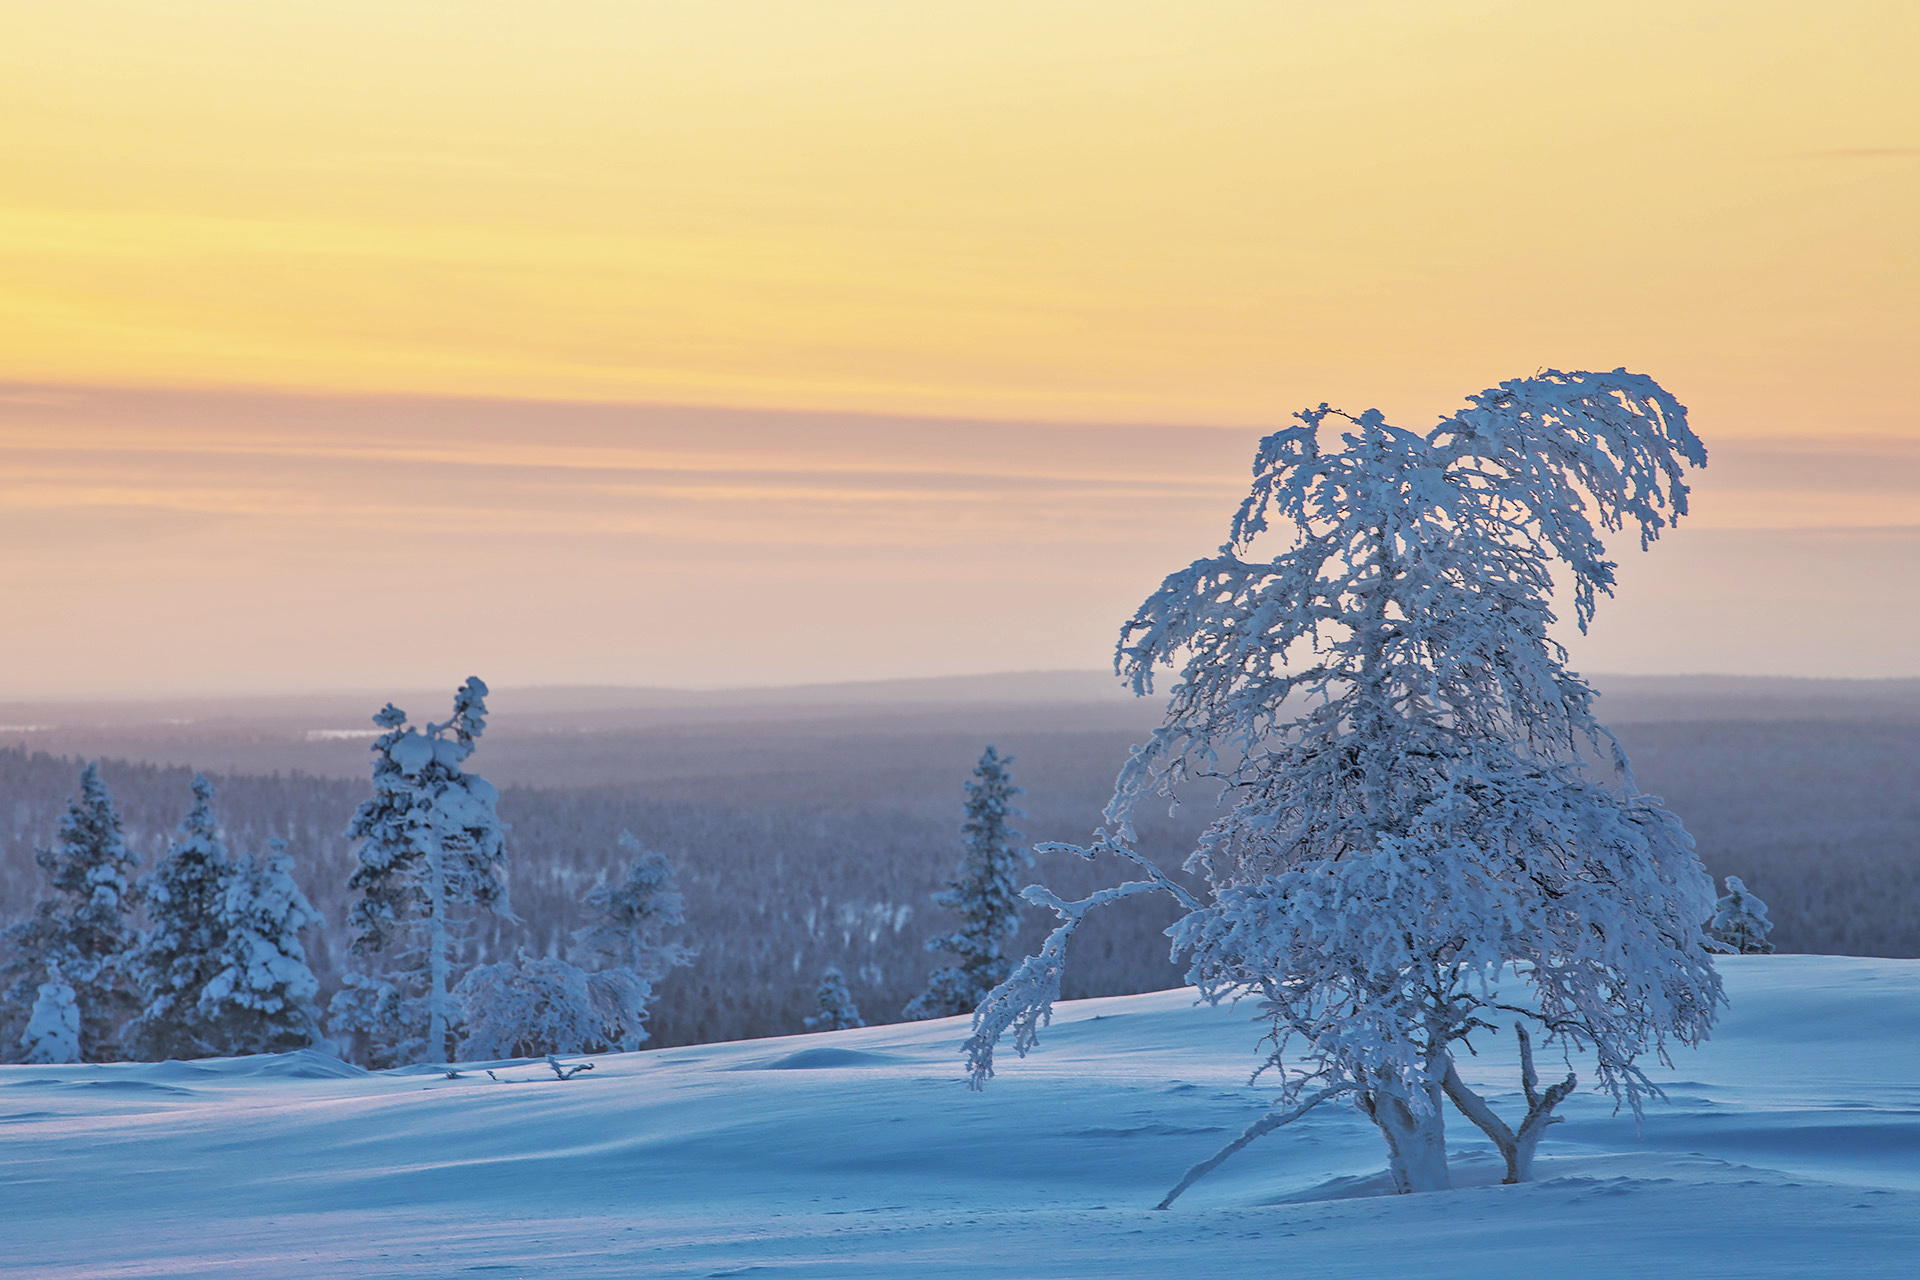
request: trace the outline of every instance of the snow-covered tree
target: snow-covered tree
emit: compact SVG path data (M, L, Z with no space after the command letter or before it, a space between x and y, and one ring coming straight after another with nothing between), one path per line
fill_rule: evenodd
M28 1063L59 1064L78 1063L81 1059L81 1020L74 989L63 980L58 960L50 960L47 967L47 981L39 985L28 1023L22 1039L23 1061Z
M383 979L355 972L342 974L342 986L327 1005L326 1029L330 1037L338 1044L344 1056L373 1069L385 1069L400 1065L409 1046L407 1002L396 985ZM420 1042L416 1034L411 1047L417 1047Z
M449 1054L451 966L456 924L451 909L466 904L509 915L506 853L503 830L496 813L497 791L488 781L463 769L485 727L485 683L473 676L457 692L450 721L413 728L404 712L389 703L373 720L384 731L372 745L374 794L360 806L345 836L361 842L349 887L362 895L348 915L357 955L378 954L397 944L402 993L407 997L404 1043L397 1049L403 1060L445 1062Z
M35 861L47 878L49 893L37 902L32 916L5 931L8 1004L20 1009L34 1002L41 977L56 963L81 1012L80 1050L82 1061L108 1061L118 1050L117 1031L140 1008L124 968L133 934L127 917L137 898L129 877L140 858L127 848L119 815L94 763L81 773L79 795L71 800L53 847L36 850Z
M459 1057L468 1061L636 1049L648 1037L644 1024L652 989L646 980L625 966L590 973L555 957L530 957L522 947L510 961L475 967L466 974L453 992L461 1013Z
M1062 919L1043 946L982 1004L968 1049L976 1086L992 1074L994 1044L1011 1029L1017 1051L1032 1048L1056 998L1068 940L1093 906L1139 893L1168 893L1187 913L1169 932L1191 980L1211 1002L1252 996L1272 1025L1267 1069L1283 1081L1277 1107L1221 1155L1327 1099L1347 1097L1380 1128L1399 1191L1447 1187L1443 1101L1450 1097L1506 1154L1509 1181L1526 1179L1533 1146L1573 1078L1539 1094L1524 1046L1529 1116L1513 1129L1459 1079L1453 1053L1504 1014L1596 1057L1600 1086L1634 1110L1655 1088L1635 1062L1707 1036L1723 997L1702 938L1712 890L1680 822L1637 788L1623 751L1592 714L1593 693L1548 633L1555 573L1583 630L1615 576L1600 535L1630 526L1643 548L1687 508L1683 468L1706 460L1677 400L1640 374L1547 372L1484 392L1425 434L1394 428L1375 410L1351 419L1322 405L1263 440L1227 545L1168 578L1124 627L1115 663L1139 694L1150 692L1156 665L1179 666L1165 722L1123 767L1102 830L1078 855L1119 857L1139 878L1071 902L1036 886L1026 893ZM1192 793L1221 809L1185 865L1205 886L1192 890L1134 848L1132 816L1142 800ZM1270 558L1253 548L1276 519L1290 536Z
M1709 929L1712 938L1727 951L1736 954L1772 954L1775 948L1767 938L1774 926L1768 917L1766 904L1749 890L1739 877L1728 876L1725 881L1726 895L1718 899Z
M676 886L674 864L662 853L647 850L629 831L621 832L618 847L628 855L618 883L610 883L602 874L583 901L592 922L574 934L575 941L599 968L626 968L650 985L658 983L672 968L693 963L698 950L665 937L667 931L685 924L684 898Z
M192 783L193 805L156 868L141 881L149 925L129 956L128 969L141 997L142 1011L122 1030L122 1045L129 1056L142 1060L210 1056L227 1052L216 1041L199 1008L200 995L218 965L215 956L225 942L219 912L233 869L212 810L213 788L204 775L196 774Z
M218 943L207 959L211 973L198 994L196 1011L217 1054L228 1055L287 1052L305 1047L319 1037L314 999L319 989L298 936L300 930L324 923L295 882L285 840L273 839L264 860L251 855L231 869L216 909Z
M866 1026L854 1001L843 973L837 966L829 966L823 973L816 990L819 1012L804 1019L805 1026L810 1030L832 1031Z
M964 852L954 880L934 896L935 903L959 912L962 922L958 930L928 938L926 950L953 953L959 962L932 971L927 988L904 1008L903 1016L911 1021L971 1013L994 987L1006 979L1014 963L1007 947L1019 930L1021 900L1015 876L1033 863L1032 854L1009 821L1023 814L1011 804L1024 791L1013 783L1008 768L1014 757L1001 757L990 744L981 756L970 781L965 782L965 816L962 829Z

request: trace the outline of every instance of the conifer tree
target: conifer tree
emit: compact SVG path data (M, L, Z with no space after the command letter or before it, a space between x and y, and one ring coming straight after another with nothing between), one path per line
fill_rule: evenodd
M372 745L374 794L361 805L345 835L361 843L349 887L362 895L349 911L356 955L368 956L393 950L403 1010L402 1043L394 1048L401 1061L445 1062L449 1054L452 952L457 924L452 908L467 904L510 916L504 832L496 812L498 792L487 780L463 769L485 727L485 683L473 676L457 692L450 721L412 728L405 712L389 703L373 720L383 732Z
M47 981L37 987L37 996L22 1040L23 1062L41 1064L66 1064L80 1062L81 1020L73 988L63 980L58 960L49 960L47 967Z
M676 868L664 854L646 849L628 830L618 837L618 847L628 855L618 882L609 882L603 874L582 900L593 922L574 933L574 940L598 968L627 968L650 985L658 983L672 968L691 964L698 954L696 949L665 937L667 931L685 924L684 899L676 884Z
M1768 917L1766 903L1748 890L1740 878L1731 876L1725 879L1727 894L1716 901L1716 910L1709 927L1709 933L1726 951L1736 954L1773 954L1774 946L1767 938L1774 926Z
M980 1009L969 1051L976 1086L992 1075L994 1044L1009 1030L1023 1053L1046 1023L1071 935L1092 908L1139 893L1167 894L1186 912L1169 933L1207 1000L1254 999L1271 1025L1266 1066L1282 1080L1277 1107L1188 1181L1258 1136L1331 1099L1347 1099L1382 1132L1397 1191L1449 1186L1443 1109L1449 1099L1502 1150L1510 1183L1527 1179L1534 1148L1575 1077L1537 1091L1527 1023L1553 1043L1593 1053L1601 1087L1635 1111L1655 1088L1635 1060L1705 1039L1724 997L1702 937L1712 889L1678 820L1637 787L1623 751L1592 714L1593 693L1549 634L1555 578L1571 589L1574 619L1583 630L1615 577L1601 535L1628 528L1644 548L1688 508L1684 467L1706 462L1681 405L1648 377L1547 371L1470 397L1467 407L1424 433L1395 428L1376 410L1352 418L1321 405L1261 442L1251 490L1219 552L1169 576L1123 628L1115 666L1144 695L1158 665L1178 668L1165 722L1121 770L1103 828L1078 855L1119 859L1137 878L1070 903L1038 886L1027 893L1062 923ZM1141 800L1177 797L1191 786L1222 810L1185 863L1204 889L1174 879L1134 846L1132 816ZM1516 1016L1527 1114L1512 1127L1459 1079L1453 1054L1507 1015ZM1259 549L1272 521L1283 533L1276 555Z
M127 917L137 897L129 875L140 859L126 847L121 820L95 764L88 764L80 776L80 795L71 799L54 846L35 851L35 861L47 879L49 892L36 903L32 916L5 931L8 1004L23 1011L35 1002L40 979L57 963L64 983L72 988L80 1017L79 1049L82 1061L108 1061L118 1052L118 1030L139 1007L125 971L126 954L134 938Z
M298 931L324 923L295 882L285 840L272 839L264 860L250 855L231 870L217 906L216 946L209 956L210 975L198 995L197 1010L209 1040L221 1055L287 1052L306 1047L318 1037L318 1021L313 1002L319 985L309 966Z
M197 1003L217 964L215 956L225 942L219 911L234 869L218 831L212 808L213 788L204 775L196 774L192 783L193 806L179 826L179 833L153 871L141 881L149 926L130 954L128 969L141 997L142 1011L123 1029L123 1047L130 1057L149 1061L219 1055L227 1052L214 1035Z
M819 1012L804 1019L805 1026L810 1030L833 1031L866 1026L854 1001L843 973L837 966L829 966L823 973L816 991Z
M927 939L926 950L955 954L959 962L932 971L927 988L903 1009L906 1019L927 1019L972 1013L989 992L1009 976L1014 958L1007 948L1020 927L1020 895L1015 877L1034 860L1019 831L1012 828L1009 820L1022 814L1011 802L1025 792L1013 783L1008 768L1014 757L1001 757L989 744L966 784L965 818L962 829L964 853L954 880L933 896L936 903L959 912L962 922L958 930Z
M342 974L342 986L327 1004L326 1028L343 1056L376 1071L402 1065L402 1053L409 1047L407 1002L395 983L352 971Z

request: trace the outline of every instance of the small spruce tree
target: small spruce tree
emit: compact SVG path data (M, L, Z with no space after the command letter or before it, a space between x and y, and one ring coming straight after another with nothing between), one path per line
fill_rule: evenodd
M463 769L485 727L487 687L473 676L457 692L450 721L414 728L400 709L388 703L373 719L384 732L372 744L374 794L362 803L345 835L361 843L349 887L362 895L349 911L354 953L365 956L394 950L398 991L403 998L399 1044L393 1050L402 1061L445 1062L449 1054L453 949L457 927L452 908L467 904L510 916L504 831L496 813L498 791L485 779ZM345 989L340 1025L370 1036L381 1023L364 1024L361 996L367 988L356 986Z
M915 1020L971 1013L1011 972L1014 959L1007 948L1020 926L1020 901L1015 875L1034 861L1009 819L1023 815L1011 802L1025 792L1013 783L1008 768L1014 757L1001 757L989 744L965 787L964 854L956 875L946 889L933 895L936 904L958 911L963 919L959 930L927 939L926 950L955 954L959 962L932 971L927 989L906 1005L902 1016Z
M819 1013L804 1018L804 1024L810 1030L833 1031L866 1026L853 999L842 971L836 966L829 966L823 973L816 991Z
M137 896L129 875L140 859L126 845L119 815L94 763L81 772L79 795L71 800L53 847L36 850L35 861L47 879L49 892L36 903L33 915L5 932L7 1005L22 1011L35 1004L42 977L57 963L64 983L72 988L80 1019L79 1048L82 1061L109 1061L118 1054L118 1030L139 1008L124 962L134 937L127 918Z
M58 960L48 962L47 981L39 985L26 1030L22 1038L23 1062L39 1064L66 1064L80 1062L81 1020L74 989L63 980Z
M650 985L658 983L672 968L692 964L698 950L665 937L667 930L685 925L684 900L677 887L675 865L662 853L647 850L631 832L622 831L617 844L628 856L618 883L610 883L603 874L583 899L593 922L574 933L574 940L598 968L626 968Z
M310 1046L318 1037L318 1021L313 1001L319 988L298 935L301 929L324 923L294 881L285 840L273 839L263 860L250 855L232 869L216 909L218 944L208 961L212 972L198 995L197 1011L210 1041L222 1055L287 1052Z
M342 975L342 986L328 1003L326 1029L344 1056L377 1071L401 1065L401 1053L407 1046L407 1003L396 985L374 976L350 971Z
M1735 954L1772 954L1775 948L1768 938L1773 926L1767 914L1767 904L1747 889L1739 877L1730 876L1725 879L1726 895L1717 900L1715 913L1709 926L1709 934L1725 951Z
M224 1054L197 1003L217 965L216 956L225 943L219 913L233 871L212 810L213 788L204 775L195 774L192 784L193 804L162 860L141 882L149 926L129 956L128 970L140 993L143 1009L122 1031L122 1044L129 1057L150 1061Z

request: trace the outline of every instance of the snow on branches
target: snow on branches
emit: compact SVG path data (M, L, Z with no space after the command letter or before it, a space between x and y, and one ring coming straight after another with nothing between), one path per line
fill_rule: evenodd
M851 994L842 970L836 966L829 966L823 972L816 989L818 1012L802 1019L808 1030L831 1031L865 1027L865 1023Z
M36 903L32 916L0 933L0 946L4 946L5 1004L19 1008L38 1005L42 976L57 966L61 975L54 985L71 989L80 1020L79 1061L107 1061L119 1056L118 1031L141 1007L128 974L127 956L136 939L129 918L140 896L130 877L141 858L126 845L120 816L95 764L87 764L80 775L80 794L70 800L53 846L34 851L49 891Z
M959 960L930 974L928 987L905 1007L902 1016L912 1021L970 1013L993 988L1007 977L1013 962L1008 947L1020 926L1020 901L1014 877L1034 860L1009 820L1023 815L1012 804L1024 791L1013 783L1009 767L1013 757L1001 757L990 744L981 756L971 779L963 784L966 794L962 832L965 851L954 879L933 897L937 904L960 912L961 928L927 939L927 950L953 953Z
M1708 932L1724 951L1735 954L1771 954L1775 948L1768 938L1773 926L1768 916L1767 904L1746 888L1741 878L1730 876L1725 879L1726 895L1718 899Z
M384 732L372 743L374 794L362 803L345 835L361 843L349 887L362 895L349 911L356 954L383 952L402 929L409 932L405 986L418 997L405 1003L406 1042L400 1056L435 1062L447 1061L451 1012L450 983L453 904L474 905L509 915L505 834L496 813L498 791L485 779L463 769L485 727L487 685L473 676L456 693L451 720L418 728L408 725L406 713L389 703L372 720ZM364 1020L359 995L375 988L369 983L354 987L352 1017Z
M458 1056L468 1061L636 1049L648 1037L644 1027L652 987L629 967L589 973L559 958L531 956L521 947L511 960L470 969L453 992L462 1016Z
M1636 786L1624 752L1592 715L1593 693L1549 634L1556 572L1583 630L1615 578L1601 535L1631 528L1643 548L1688 507L1683 467L1706 462L1681 405L1648 377L1622 372L1542 374L1487 390L1425 434L1318 406L1263 441L1226 546L1167 578L1122 629L1115 667L1140 695L1152 692L1156 667L1177 668L1165 722L1122 768L1103 828L1079 856L1118 855L1139 877L1071 903L1035 886L1025 893L1062 920L1042 947L981 1004L967 1049L976 1086L992 1075L995 1043L1010 1030L1019 1053L1032 1047L1055 999L1069 938L1090 909L1125 895L1165 891L1188 911L1168 933L1208 1001L1254 998L1270 1022L1282 1111L1343 1093L1380 1126L1399 1190L1448 1186L1441 1100L1447 1094L1505 1150L1519 1139L1456 1079L1451 1052L1498 1012L1516 1014L1544 1032L1545 1042L1594 1052L1601 1086L1634 1110L1653 1089L1635 1059L1705 1038L1723 998L1698 924L1711 912L1711 887L1679 822ZM1140 803L1194 792L1221 807L1184 866L1207 887L1196 895L1133 848L1132 817ZM1276 555L1255 554L1268 533L1288 538Z

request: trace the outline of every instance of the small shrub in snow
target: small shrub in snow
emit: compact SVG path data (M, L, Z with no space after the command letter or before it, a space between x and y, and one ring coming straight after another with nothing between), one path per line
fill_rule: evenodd
M927 1019L971 1013L1010 972L1014 961L1008 947L1020 927L1020 899L1016 876L1033 863L1032 854L1009 821L1022 813L1011 804L1024 791L1013 783L1008 769L1013 757L1001 757L988 745L965 787L964 854L955 877L933 900L960 913L963 922L958 930L927 939L927 950L953 953L959 962L933 971L926 989L903 1009L906 1019Z
M1719 898L1709 928L1710 935L1723 949L1735 954L1772 954L1775 948L1767 938L1773 927L1764 902L1748 890L1740 878L1730 876L1725 879L1726 896Z
M1283 1080L1278 1106L1243 1141L1331 1098L1349 1098L1381 1131L1398 1191L1449 1186L1442 1107L1449 1098L1503 1150L1510 1182L1528 1178L1533 1147L1572 1080L1539 1094L1525 1040L1528 1114L1516 1131L1459 1080L1453 1055L1500 1016L1519 1015L1554 1043L1594 1052L1601 1086L1634 1110L1655 1087L1635 1064L1641 1054L1705 1039L1723 996L1702 935L1712 889L1678 820L1637 788L1623 751L1592 714L1593 693L1548 634L1554 574L1564 575L1582 629L1615 580L1600 534L1631 526L1643 548L1687 508L1683 467L1706 459L1678 401L1642 375L1549 372L1483 392L1426 434L1394 428L1375 410L1351 419L1322 405L1261 442L1252 487L1221 550L1170 576L1124 627L1115 665L1145 695L1158 665L1179 666L1165 723L1122 769L1103 827L1079 857L1115 856L1139 877L1073 902L1029 888L1062 922L981 1007L968 1049L976 1086L992 1075L994 1046L1007 1031L1024 1054L1048 1019L1071 936L1092 907L1139 893L1169 894L1187 913L1169 932L1191 980L1211 1002L1251 997L1272 1027L1268 1068ZM1185 864L1203 888L1174 879L1133 847L1132 815L1143 800L1178 798L1192 784L1223 808ZM1277 516L1291 543L1269 559L1253 550ZM1611 774L1594 777L1586 753L1612 760Z
M810 1030L830 1031L862 1027L866 1025L854 1001L843 973L837 966L830 966L823 973L816 991L819 1012L804 1019L805 1026Z
M466 1061L636 1049L645 1039L646 1006L652 990L647 982L629 969L620 968L590 973L555 957L531 957L521 948L511 960L471 969L453 992L461 1013L459 1056Z
M22 1042L24 1063L64 1064L80 1062L81 1020L74 989L63 980L58 961L50 961L48 967L47 981L39 986Z
M403 1061L447 1061L449 1047L452 950L455 939L454 905L472 905L509 915L505 834L496 813L498 791L482 777L463 770L485 726L485 683L473 676L457 692L450 721L413 728L404 712L389 703L373 720L384 732L372 745L374 794L361 805L345 835L361 843L349 887L362 895L349 911L356 955L373 955L397 946L395 974L404 997L402 1041L394 1050Z

